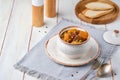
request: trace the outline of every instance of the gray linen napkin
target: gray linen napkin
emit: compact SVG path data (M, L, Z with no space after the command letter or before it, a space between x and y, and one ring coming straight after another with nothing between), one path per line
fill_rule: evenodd
M24 56L22 60L21 60L16 64L13 66L17 69L28 74L29 75L33 76L41 80L41 79L44 80L78 80L87 72L91 65L92 64L84 65L86 66L74 67L68 67L61 65L58 64L54 62L50 59L49 58L46 54L45 47L45 43L48 39L57 34L58 34L59 31L63 28L70 25L76 26L80 26L86 28L90 33L98 42L100 46L101 50L101 54L104 58L108 59L112 56L111 55L116 48L116 46L109 44L104 41L102 36L105 31L95 29L91 27L78 23L76 23L72 21L65 19L61 20L45 37L34 47Z

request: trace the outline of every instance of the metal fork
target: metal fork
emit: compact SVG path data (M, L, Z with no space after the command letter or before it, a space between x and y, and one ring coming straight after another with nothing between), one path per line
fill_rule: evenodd
M95 70L101 66L103 62L103 59L101 58L96 59L95 61L88 72L79 80L85 80L91 72Z

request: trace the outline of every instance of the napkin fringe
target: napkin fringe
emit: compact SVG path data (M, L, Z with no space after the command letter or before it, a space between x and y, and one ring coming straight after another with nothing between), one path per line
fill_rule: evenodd
M39 73L38 71L32 70L26 67L19 64L16 64L15 63L14 68L19 70L20 71L25 73L33 77L37 77L35 78L42 80L40 79L49 80L62 80L57 78L56 78L52 76L47 75L44 73Z

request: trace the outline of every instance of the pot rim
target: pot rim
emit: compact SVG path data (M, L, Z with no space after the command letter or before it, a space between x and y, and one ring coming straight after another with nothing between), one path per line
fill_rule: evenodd
M59 32L59 38L63 43L71 45L81 45L86 43L86 41L87 43L90 38L90 33L85 29L79 26L69 26L64 28ZM88 33L88 35L87 40L86 40L81 43L77 44L69 43L65 41L62 39L60 38L62 37L60 37L63 32L67 30L68 30L71 29L83 30Z

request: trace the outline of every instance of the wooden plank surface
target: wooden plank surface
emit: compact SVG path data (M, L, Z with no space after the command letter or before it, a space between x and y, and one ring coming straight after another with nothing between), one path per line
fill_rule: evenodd
M49 18L45 17L45 24L43 27L37 28L33 27L32 29L31 18L31 0L23 0L25 1L19 0L0 0L0 54L1 52L0 61L0 80L37 80L36 78L29 76L19 71L14 69L13 66L16 62L20 60L26 53L28 51L44 37L63 17L68 19L72 20L88 25L92 26L99 29L105 29L110 30L119 29L120 31L120 16L115 22L105 25L97 25L89 24L79 20L78 19L75 15L74 10L76 3L80 0L57 0L57 8L58 16L54 18ZM119 69L120 63L120 58L119 60L120 52L120 46L117 51L114 54L112 58L111 62L107 62L112 64L113 70L115 74L115 75L112 76L107 78L101 78L98 80L120 80L120 67ZM118 0L113 0L119 5L120 7L120 1ZM111 76L113 74L112 72Z
M11 15L10 21L8 27L6 38L2 51L2 53L0 59L0 80L22 80L23 78L23 73L20 72L14 69L13 65L19 60L23 57L28 50L28 46L31 30L31 12L30 14L31 10L31 1L29 0L24 0L24 2L23 2L20 0L15 0L14 5L13 11ZM4 0L7 1L1 4L3 4L8 3L6 2L10 0ZM7 15L3 15L4 18Z
M6 36L8 28L9 23L11 16L11 14L13 10L14 4L14 0L7 0L9 1L5 0L0 0L0 56L2 52L2 50Z

